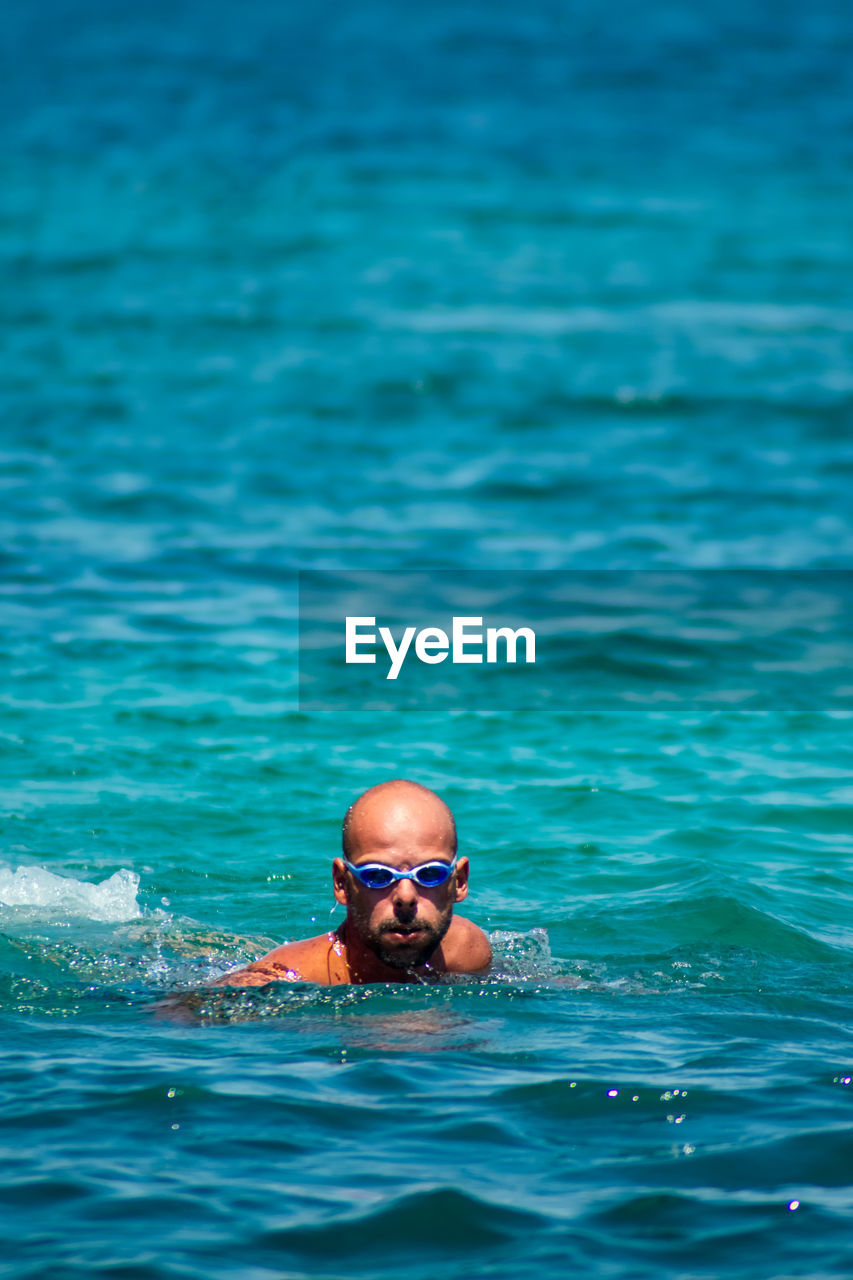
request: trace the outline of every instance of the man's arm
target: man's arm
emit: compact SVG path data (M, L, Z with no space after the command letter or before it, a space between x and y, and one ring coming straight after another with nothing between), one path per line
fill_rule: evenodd
M334 980L330 971L330 953L333 945L329 934L282 945L244 968L232 971L217 979L212 986L260 986L275 981L304 981L328 984Z

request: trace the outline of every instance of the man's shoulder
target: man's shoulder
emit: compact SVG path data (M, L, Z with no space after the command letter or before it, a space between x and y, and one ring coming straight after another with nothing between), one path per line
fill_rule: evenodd
M468 919L454 914L449 930L442 943L441 950L447 972L458 973L479 973L487 970L492 960L492 951L487 936L481 928Z
M281 945L248 966L224 975L216 981L216 985L229 986L254 986L276 981L302 981L328 983L330 953L334 947L334 935L325 934Z

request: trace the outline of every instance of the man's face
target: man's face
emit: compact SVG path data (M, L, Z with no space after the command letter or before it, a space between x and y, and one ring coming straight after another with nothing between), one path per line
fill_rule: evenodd
M395 969L407 969L424 964L438 947L450 925L454 903L467 897L468 861L461 857L451 877L439 887L425 888L410 880L400 880L381 890L370 890L353 877L339 857L333 865L335 899L347 906L347 924L382 962ZM432 796L403 791L367 798L353 815L350 831L352 864L381 863L396 870L408 870L431 861L453 861L453 834L444 808Z

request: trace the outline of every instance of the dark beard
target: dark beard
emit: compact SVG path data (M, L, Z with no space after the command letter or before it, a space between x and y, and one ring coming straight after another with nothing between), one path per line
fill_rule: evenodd
M441 931L428 927L418 926L417 932L412 935L412 942L420 947L417 956L407 958L394 951L388 952L382 945L382 934L394 932L403 926L398 922L392 922L380 928L379 935L371 945L371 949L384 964L393 969L406 970L418 967L428 962L437 949L446 933L446 929Z

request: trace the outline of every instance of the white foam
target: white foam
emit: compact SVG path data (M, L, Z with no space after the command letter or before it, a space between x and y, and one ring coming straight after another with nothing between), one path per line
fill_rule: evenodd
M494 954L493 973L501 975L533 979L553 976L553 965L548 934L544 928L536 927L524 932L496 930L490 932L489 938Z
M37 915L48 914L53 918L83 917L102 922L119 922L140 917L142 913L136 899L140 876L132 871L121 869L99 884L91 883L61 876L39 866L20 867L14 871L8 866L0 865L0 906L25 907L34 908Z

